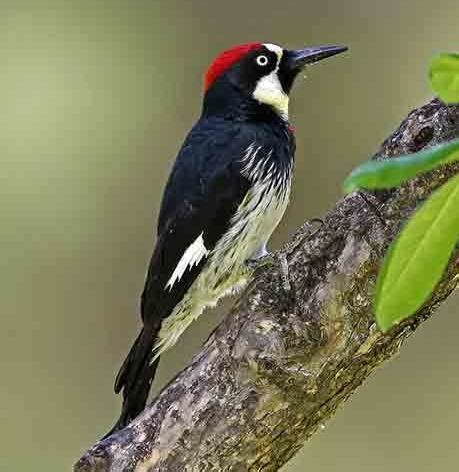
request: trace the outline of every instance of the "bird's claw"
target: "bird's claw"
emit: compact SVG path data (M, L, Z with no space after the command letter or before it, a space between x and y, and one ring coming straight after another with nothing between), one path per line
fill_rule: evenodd
M261 257L252 259L247 259L246 264L249 270L253 271L253 272L257 270L267 266L274 265L276 261L276 256L272 253L267 253Z

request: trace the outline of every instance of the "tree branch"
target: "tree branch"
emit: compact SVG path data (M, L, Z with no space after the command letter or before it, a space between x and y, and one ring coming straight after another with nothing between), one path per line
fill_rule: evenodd
M382 257L401 225L423 199L459 169L456 164L414 179L396 190L371 193L354 193L344 198L327 215L319 228L307 222L280 253L282 263L261 268L230 314L216 330L193 360L127 428L95 444L74 467L76 472L125 471L275 471L288 461L318 427L330 418L341 403L348 398L375 368L398 352L402 343L452 292L458 283L459 251L455 252L442 281L431 298L414 318L403 323L384 335L376 328L371 307L375 280ZM385 158L418 150L459 136L459 106L445 106L436 99L411 113L384 143L375 158ZM291 290L287 292L281 276L281 265L288 267Z

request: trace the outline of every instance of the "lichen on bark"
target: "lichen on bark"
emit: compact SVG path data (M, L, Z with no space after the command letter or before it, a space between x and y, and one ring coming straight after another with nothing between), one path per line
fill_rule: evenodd
M127 428L95 444L74 467L75 472L118 471L274 471L279 469L380 364L398 352L402 343L453 291L457 284L459 264L458 250L454 253L443 279L428 302L411 318L384 335L375 326L372 305L376 276L384 253L403 223L429 194L459 170L458 165L450 165L412 180L393 191L356 192L344 198L324 217L321 226L305 224L282 250L280 260L287 260L290 290L286 294L279 263L261 268L230 313L190 363ZM381 159L412 152L459 136L459 106L447 106L435 99L411 113L382 145L375 158Z

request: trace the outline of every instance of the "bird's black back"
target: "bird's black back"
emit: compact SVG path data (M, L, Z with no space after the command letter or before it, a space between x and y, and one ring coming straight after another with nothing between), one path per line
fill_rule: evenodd
M291 163L294 151L294 140L285 123L275 116L273 121L237 122L220 117L204 117L199 120L186 139L177 157L164 191L158 222L158 233L156 247L150 263L142 299L141 312L144 323L158 321L168 316L186 292L199 273L205 263L205 258L196 266L186 271L179 283L170 290L164 289L174 269L185 251L202 232L206 248L211 251L217 242L228 229L233 216L253 182L243 172L243 158L250 145L262 146L259 158L264 158L272 150L270 159L275 161L276 172L279 176L286 172Z
M249 191L256 183L256 178L244 171L246 164L244 160L252 146L259 148L256 157L264 163L257 177L264 177L271 167L273 185L286 181L285 175L290 174L295 147L295 141L287 123L269 108L251 101L228 100L229 89L226 95L208 96L203 114L187 137L177 157L164 191L158 221L156 245L150 262L141 299L141 314L144 326L121 368L115 382L115 392L123 391L123 405L121 415L113 430L122 428L141 412L145 404L159 360L154 351L163 320L169 316L180 302L203 268L219 240L227 232L240 205ZM171 277L187 249L201 236L207 253L198 263L187 267L179 279L169 287ZM229 106L220 106L221 114L211 113L213 100L226 100ZM235 119L235 111L239 118Z

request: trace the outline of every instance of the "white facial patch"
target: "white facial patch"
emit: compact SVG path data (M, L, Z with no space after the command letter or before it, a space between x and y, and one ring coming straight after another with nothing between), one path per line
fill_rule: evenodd
M262 45L277 55L277 63L275 69L270 73L260 78L253 93L253 97L260 102L272 106L283 118L288 119L288 106L289 100L288 95L284 92L278 76L279 65L282 58L283 50L281 47L273 44L264 44Z
M209 252L205 247L203 237L203 232L198 237L186 250L177 265L172 275L166 285L167 289L171 290L174 284L181 279L186 270L193 267L198 265L202 259L204 257L208 256Z

